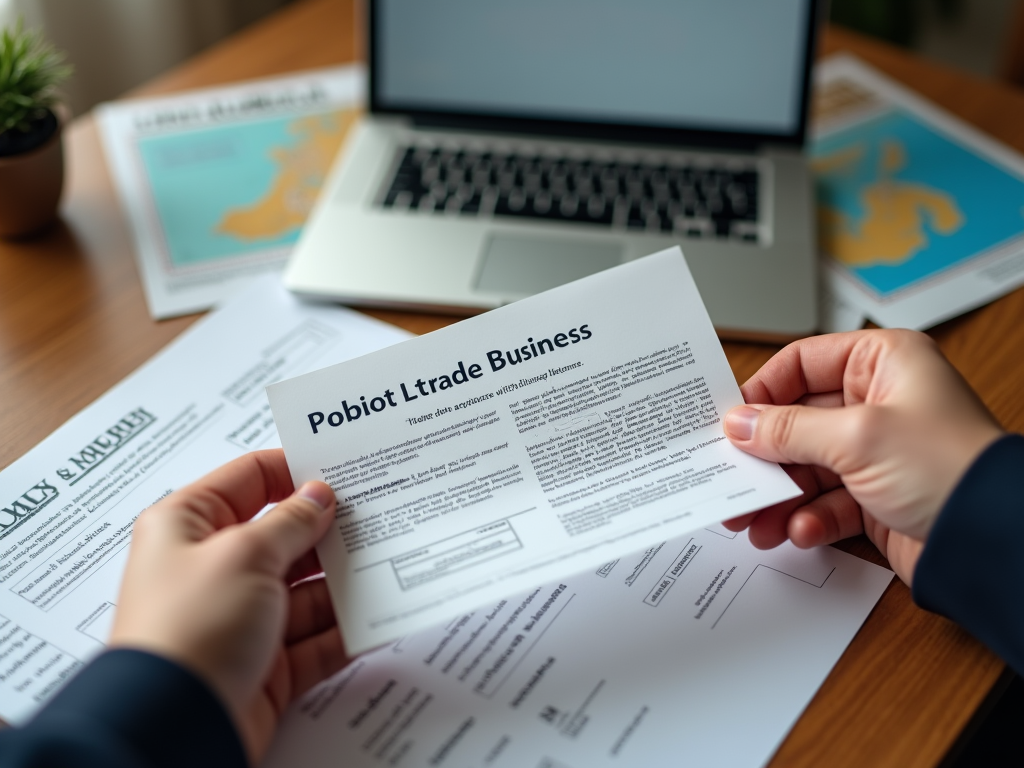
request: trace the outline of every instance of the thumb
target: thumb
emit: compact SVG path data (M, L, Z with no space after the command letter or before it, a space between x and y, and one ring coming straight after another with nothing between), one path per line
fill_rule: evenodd
M836 451L840 435L845 433L854 408L823 408L799 405L778 406L754 404L733 408L725 415L724 428L726 435L735 446L762 459L782 463L817 465L838 473L841 469L835 465L839 458Z
M275 506L262 517L253 521L247 526L249 535L256 539L257 550L270 557L263 563L277 573L284 574L294 562L314 547L330 526L336 502L333 490L327 484L320 482L307 482L295 493Z

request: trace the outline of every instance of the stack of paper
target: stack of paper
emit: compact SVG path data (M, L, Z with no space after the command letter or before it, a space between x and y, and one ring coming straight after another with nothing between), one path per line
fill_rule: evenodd
M294 480L324 479L333 485L340 503L336 522L319 549L346 642L354 652L397 638L391 645L361 659L307 696L288 716L267 766L395 765L577 768L622 765L758 766L768 759L891 579L892 573L828 548L805 553L788 546L765 553L715 523L799 493L780 468L738 451L723 436L720 416L743 400L678 247L593 276L373 354L271 386L270 400Z
M736 452L721 435L721 416L740 396L680 254L676 250L546 294L428 337L275 387L275 411L289 443L297 433L310 450L291 448L292 471L327 478L338 488L339 516L322 552L349 642L358 647L403 634L314 689L287 714L266 763L267 767L411 765L574 768L689 763L753 768L768 761L892 579L889 571L829 548L761 552L713 522L794 493L779 468ZM102 650L113 614L133 521L146 507L232 457L279 443L264 386L400 342L407 334L340 308L303 305L269 276L204 321L0 474L0 660L0 717L20 722L50 697L80 665Z

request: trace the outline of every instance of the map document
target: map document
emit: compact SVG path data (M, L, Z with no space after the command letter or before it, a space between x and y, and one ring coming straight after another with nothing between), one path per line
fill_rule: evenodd
M828 58L817 70L812 158L818 193L818 228L823 265L823 331L860 329L866 316L883 327L924 329L997 298L1024 283L1024 158L871 68L852 56Z
M672 537L796 496L800 490L779 467L741 452L723 436L722 415L744 401L678 246L537 295L359 359L273 384L267 393L295 483L321 479L333 487L339 500L335 524L318 547L347 647L355 654L506 596L596 565L656 540Z
M204 310L219 303L253 274L279 270L295 242L350 126L360 113L366 79L362 66L345 66L160 98L124 101L99 106L97 114L109 166L133 235L137 261L151 314L157 319Z

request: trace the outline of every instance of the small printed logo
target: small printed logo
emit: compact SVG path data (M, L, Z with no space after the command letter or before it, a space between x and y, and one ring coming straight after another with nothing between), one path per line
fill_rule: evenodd
M59 490L47 481L43 479L29 489L19 497L0 509L0 538L3 538L12 532L59 496Z

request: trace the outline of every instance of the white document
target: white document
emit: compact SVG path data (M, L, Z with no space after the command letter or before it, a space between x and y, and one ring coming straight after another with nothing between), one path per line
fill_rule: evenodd
M816 111L811 151L817 183L824 294L823 330L846 330L861 326L860 313L884 327L924 329L1000 297L1024 283L1024 157L929 102L855 58L844 55L828 59L816 69Z
M102 650L110 627L134 519L148 506L227 461L255 449L280 445L264 392L265 385L281 378L357 356L409 337L405 332L345 309L301 304L280 286L278 276L266 276L222 310L201 321L137 371L0 474L0 718L19 723L56 690L81 663Z
M333 485L339 501L336 523L318 548L348 650L360 652L546 581L557 580L660 538L668 538L796 496L800 490L778 466L739 452L724 436L721 419L742 397L679 247L574 282L363 358L275 384L267 392L295 483L321 479Z
M358 64L154 98L99 105L97 115L108 163L134 239L136 258L151 315L158 319L204 310L221 303L255 274L280 270L317 198L324 179L347 132L361 112L365 86L365 69Z
M804 552L788 545L766 552L755 550L745 538L716 526L630 554L589 572L512 595L360 658L299 701L285 717L263 768L377 768L389 765L514 768L598 768L619 766L755 768L766 763L833 667L891 580L892 572L828 547Z

